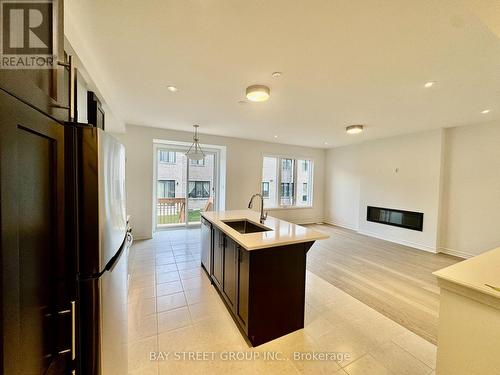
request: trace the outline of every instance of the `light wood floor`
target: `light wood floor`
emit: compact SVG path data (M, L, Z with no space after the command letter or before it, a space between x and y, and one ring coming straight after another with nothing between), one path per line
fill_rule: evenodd
M307 269L369 306L432 343L436 344L439 301L439 289L436 278L431 272L458 262L461 258L440 254L435 254L359 234L357 232L329 225L310 225L310 227L331 235L328 240L318 241L308 253Z

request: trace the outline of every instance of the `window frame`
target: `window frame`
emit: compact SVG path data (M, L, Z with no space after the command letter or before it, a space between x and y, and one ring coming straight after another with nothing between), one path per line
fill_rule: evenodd
M210 198L211 181L201 180L188 180L188 189L187 196L188 194L188 199L206 199ZM191 183L194 183L194 190L196 193L196 189L197 183L201 185L201 189L202 193L203 191L204 184L208 184L208 196L199 196L191 197L190 195L190 191L189 187Z
M277 158L275 175L277 180L275 189L276 205L271 207L265 207L266 210L271 211L275 210L302 209L309 209L314 208L314 167L315 161L314 157L304 156L279 155L273 154L262 154L261 163L261 189L264 181L263 168L264 158ZM293 182L294 190L293 205L282 205L280 202L280 191L282 184L282 175L281 171L282 159L293 159ZM297 179L298 174L297 172L299 161L306 160L310 162L308 170L309 176L308 185L310 185L310 197L309 204L305 205L298 205L298 197L299 191ZM300 192L300 196L302 196L302 192Z
M177 155L176 157L176 155L177 151L174 151L166 149L161 149L160 147L159 152L159 154L158 159L159 163L168 164L176 164ZM169 159L170 154L174 154L173 161L167 160L162 160L162 156L161 158L162 153L167 153L169 156L166 158Z
M162 184L163 186L163 192L167 191L166 190L165 188L170 184L173 185L173 195L172 197L168 196L159 198L162 199L168 199L175 198L176 190L176 180L167 179L165 180L157 180L157 184ZM158 185L157 187L157 192L158 190Z

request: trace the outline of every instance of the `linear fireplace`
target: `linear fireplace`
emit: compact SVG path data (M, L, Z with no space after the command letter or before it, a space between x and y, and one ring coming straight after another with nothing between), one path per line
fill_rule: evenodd
M383 224L400 227L413 230L423 231L423 213L395 209L367 206L367 221L380 223Z

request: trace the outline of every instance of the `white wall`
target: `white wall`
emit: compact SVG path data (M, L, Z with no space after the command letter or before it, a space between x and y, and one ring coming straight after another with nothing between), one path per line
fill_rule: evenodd
M441 242L442 250L449 253L466 256L476 255L493 248L500 246L500 122L447 129L447 133L445 145L445 159L443 197L443 205Z
M314 160L314 202L312 208L271 210L269 214L286 220L298 223L305 223L323 221L323 200L325 157L326 150L271 143L200 134L201 143L227 146L226 210L246 209L251 194L261 191L262 158L264 154L268 154L299 157L304 157ZM126 145L127 159L127 200L128 212L132 217L132 224L136 238L150 238L152 233L153 156L153 139L159 139L188 142L192 141L192 133L155 128L128 125L125 134L114 134Z
M500 246L500 122L478 124L384 139L328 150L326 157L325 198L325 221L356 230L363 233L426 250L439 251L463 257L470 257ZM418 232L366 221L366 205L405 209L424 212L424 232Z
M362 147L358 145L347 147L341 147L328 150L326 158L325 187L325 220L333 224L352 229L358 230L359 226L360 176L360 163Z
M332 149L327 152L327 165L325 195L325 217L328 222L359 230L359 232L430 251L436 251L437 246L442 146L442 130L431 131L367 142L362 144ZM421 232L366 221L367 205L424 212L424 228Z

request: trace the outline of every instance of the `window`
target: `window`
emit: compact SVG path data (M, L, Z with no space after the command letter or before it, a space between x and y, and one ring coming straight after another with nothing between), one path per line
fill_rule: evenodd
M190 164L194 166L205 166L205 159L198 160L190 159Z
M188 197L191 198L209 198L210 196L210 181L189 181L189 190Z
M307 202L308 198L308 185L307 183L303 183L302 186L302 202Z
M175 198L175 180L158 180L157 193L158 198Z
M159 150L159 161L162 163L169 163L171 164L176 163L176 153L175 151Z
M262 194L264 198L269 198L269 182L262 182Z
M292 183L281 183L280 201L281 205L288 206L289 206L293 205L294 189L294 184Z
M312 187L313 165L312 160L302 159L296 159L288 157L280 157L264 156L263 161L262 184L262 192L265 199L264 204L266 208L281 207L308 207L312 206Z

